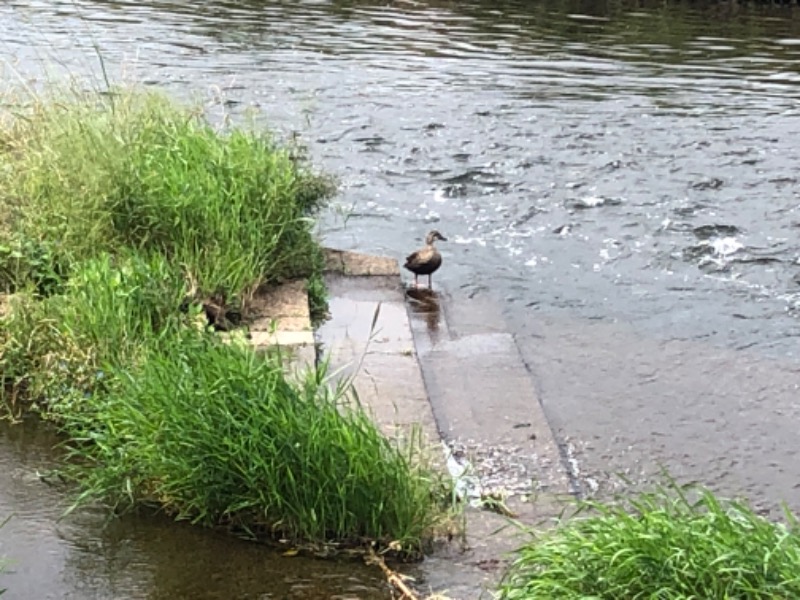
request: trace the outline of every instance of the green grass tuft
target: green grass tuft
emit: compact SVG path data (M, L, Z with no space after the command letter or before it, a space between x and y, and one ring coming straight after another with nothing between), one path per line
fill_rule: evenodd
M105 371L109 365L135 364L146 349L159 343L162 337L180 329L188 318L180 310L185 294L185 283L181 275L160 256L118 255L101 254L96 258L76 264L63 284L63 293L40 298L30 294L20 294L14 297L8 315L0 321L0 361L6 392L12 394L23 388L27 397L51 417L72 409L106 384Z
M95 257L101 251L115 253L121 247L163 255L192 275L201 295L221 294L232 301L245 296L259 284L312 275L319 248L312 231L311 217L334 190L329 179L313 174L290 148L282 148L267 134L241 129L218 133L195 112L182 108L159 94L127 90L103 96L77 94L30 103L25 110L0 112L0 208L5 226L0 228L0 287L12 292L33 283L42 294L52 290L64 276L64 266Z
M581 511L589 514L572 517L553 530L537 535L521 549L501 584L499 598L506 600L542 598L614 600L621 599L685 599L722 600L738 598L759 600L800 598L800 531L794 518L787 514L789 525L773 523L756 514L745 504L717 499L710 491L700 488L680 488L673 484L656 492L642 494L620 504L581 503Z
M157 505L180 518L208 525L225 524L260 537L278 537L322 543L331 540L359 543L364 540L400 541L406 549L418 551L435 524L438 478L419 466L421 448L412 448L410 457L382 436L362 410L350 402L343 390L333 390L321 380L324 373L312 371L300 385L291 385L284 376L280 357L254 354L249 348L223 344L200 333L188 331L152 353L138 366L112 374L119 385L107 394L92 401L88 411L65 414L63 422L76 463L71 472L86 488L84 498L108 499L117 510L144 504Z
M313 215L334 189L328 179L310 172L295 148L279 147L270 136L241 129L218 133L199 116L156 94L116 90L105 96L78 95L35 101L24 109L0 109L0 294L0 387L8 416L30 407L61 426L71 458L64 472L81 487L76 505L98 499L121 511L148 504L199 524L228 526L257 538L281 537L314 545L375 543L416 553L430 540L443 512L440 500L447 496L418 442L401 445L388 441L342 387L329 387L324 368L310 370L300 382L287 376L282 357L272 352L262 355L236 343L225 345L208 328L200 303L208 299L244 311L257 285L307 277L312 314L317 321L324 315L323 254L313 234Z

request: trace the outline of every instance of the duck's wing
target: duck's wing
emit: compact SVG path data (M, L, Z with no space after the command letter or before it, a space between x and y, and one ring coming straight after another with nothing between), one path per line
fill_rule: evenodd
M406 257L406 261L404 266L405 268L412 267L420 262L420 251L415 251Z

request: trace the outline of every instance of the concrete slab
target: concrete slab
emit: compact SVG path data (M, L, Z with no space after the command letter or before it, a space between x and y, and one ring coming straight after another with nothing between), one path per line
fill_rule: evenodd
M269 331L273 330L288 331L312 331L306 286L306 282L303 280L287 281L281 285L267 287L259 289L253 297L249 305L248 310L253 316L249 323L250 331Z
M410 321L426 386L439 431L460 464L470 465L468 474L477 476L481 492L500 491L507 495L505 503L519 521L528 526L537 526L558 515L570 490L570 483L555 439L544 414L532 379L522 359L513 336L498 307L488 298L459 298L457 303L441 292L409 289L407 295ZM486 598L506 565L505 554L519 547L529 537L501 515L468 507L465 543L468 551L459 552L456 547L431 557L419 568L426 582L434 589L447 590L447 595L454 598L477 598L483 588Z
M309 331L251 331L250 336L251 344L258 349L276 345L283 346L314 346L315 340L313 332Z
M325 271L351 276L384 276L399 275L399 265L394 258L369 255L356 252L326 248L324 252L325 260Z
M531 378L511 333L507 331L498 309L488 299L464 300L458 308L452 303L444 304L445 297L426 290L409 290L411 323L415 336L419 358L433 411L441 434L455 451L467 455L488 488L501 487L521 499L537 494L569 494L570 488L558 446L544 414ZM430 309L428 313L422 310L421 297ZM438 314L433 328L431 314Z
M287 363L291 368L301 371L316 364L316 342L311 324L306 282L302 280L284 282L280 285L260 288L253 297L248 308L249 313L253 315L247 324L249 329L249 341L256 351L264 351L274 347L279 347L287 354Z
M397 276L347 277L331 273L325 278L329 291L329 310L332 317L317 330L317 337L322 346L323 358L330 360L330 369L340 377L351 378L360 401L371 413L381 429L389 436L408 435L411 427L418 427L431 445L438 443L438 435L417 360L402 291Z

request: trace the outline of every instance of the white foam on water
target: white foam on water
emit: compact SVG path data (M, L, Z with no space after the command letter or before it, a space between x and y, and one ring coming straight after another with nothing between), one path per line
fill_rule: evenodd
M713 240L710 244L716 254L721 257L727 257L737 252L745 247L743 244L734 237L725 237Z
M455 492L458 497L469 500L470 504L476 505L480 503L481 495L481 484L480 479L475 473L475 468L466 457L456 457L450 447L443 440L442 444L446 459L446 463L448 471L454 481Z
M594 207L602 205L606 202L606 198L595 196L590 196L581 198L580 202L584 205L588 207Z
M475 244L482 247L486 247L487 243L485 239L477 237L464 237L460 235L456 235L453 239L454 243L462 245L471 245Z

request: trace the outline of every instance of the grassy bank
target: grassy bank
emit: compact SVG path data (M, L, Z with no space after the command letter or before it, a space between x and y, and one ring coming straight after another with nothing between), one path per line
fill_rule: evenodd
M228 302L243 302L260 282L313 275L320 253L313 235L310 217L332 191L329 181L308 171L291 150L279 147L268 135L241 130L219 134L195 112L187 111L160 95L130 91L105 96L74 96L30 102L23 109L5 112L0 127L0 202L2 222L0 286L11 292L32 285L41 295L58 291L69 267L105 252L115 253L125 247L141 254L161 254L191 277L200 296L224 295Z
M552 531L535 537L520 550L502 584L499 597L504 600L544 598L615 600L622 598L697 599L720 600L735 598L762 599L784 599L800 597L800 530L793 516L787 525L773 523L759 516L744 504L719 500L711 492L701 489L682 489L672 486L653 493L639 495L627 501L608 505L591 502L581 505L582 514L566 521Z
M436 480L422 468L413 451L402 452L378 432L364 412L348 400L343 389L333 389L323 382L324 371L310 372L298 386L287 381L278 359L256 355L248 347L224 345L197 332L187 331L150 350L137 368L123 368L112 373L115 384L100 403L90 403L90 412L70 410L60 415L73 443L74 466L66 472L83 483L86 495L106 499L121 509L149 503L181 518L208 525L224 525L257 538L280 536L294 541L339 542L355 546L372 539L385 546L394 541L408 549L419 549L436 523L431 501L438 493Z
M246 321L249 298L260 284L308 276L320 303L321 252L313 233L313 215L333 190L328 180L312 172L292 148L283 148L265 134L239 129L218 133L197 112L185 109L156 94L122 89L104 96L75 94L46 99L36 98L0 111L0 290L6 295L0 310L0 367L4 408L10 416L33 410L61 427L72 458L63 472L81 487L79 502L102 500L119 511L147 504L201 524L227 526L258 538L286 538L301 544L397 542L406 550L419 552L439 519L439 482L423 465L421 448L398 448L384 439L344 389L332 389L324 380L324 370L312 371L300 383L287 380L280 355L256 355L247 347L223 344L204 322L204 305L217 304Z

